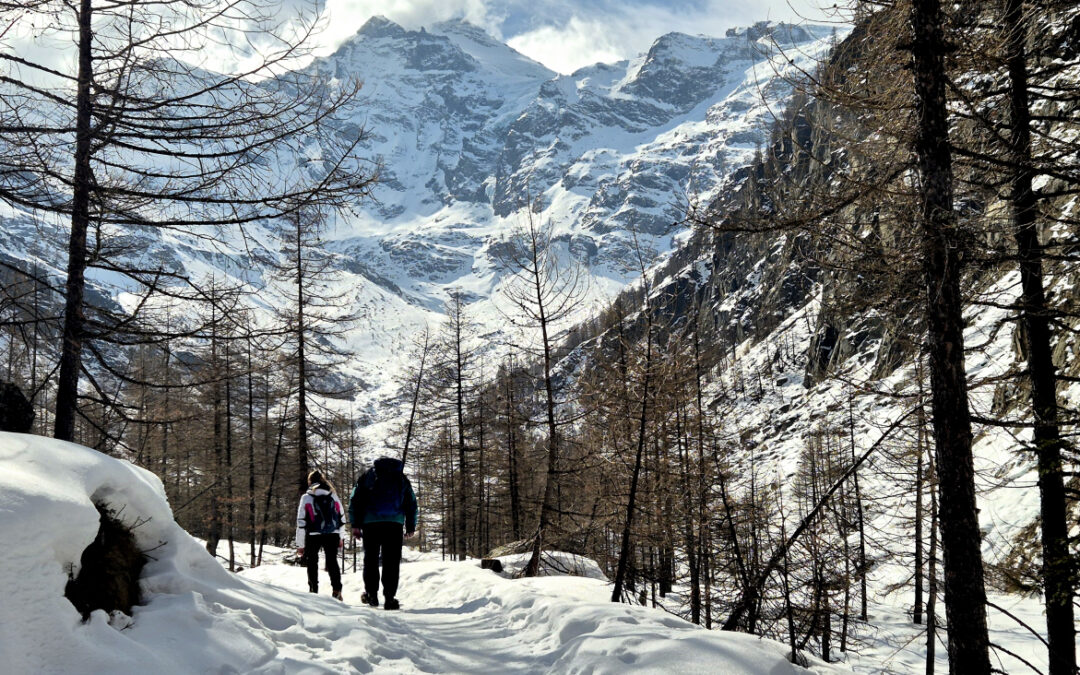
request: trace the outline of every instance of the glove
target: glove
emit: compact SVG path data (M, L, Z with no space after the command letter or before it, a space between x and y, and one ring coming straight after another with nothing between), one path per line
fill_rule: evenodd
M362 529L357 527L353 527L355 528L352 528L352 536L355 538L361 538L362 536Z
M410 531L406 532L405 537L407 539L411 538L415 535L415 531Z

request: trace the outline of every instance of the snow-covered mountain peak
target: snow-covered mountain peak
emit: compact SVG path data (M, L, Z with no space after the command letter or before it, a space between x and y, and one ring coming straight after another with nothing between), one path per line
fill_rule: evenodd
M400 71L422 71L462 73L478 70L479 65L474 58L462 50L447 37L430 33L425 30L410 31L393 22L381 17L375 17L366 22L354 36L341 45L336 52L322 60L328 63L347 64L356 68L361 75L367 66L363 60L375 57Z
M836 30L834 26L819 24L792 24L784 22L760 21L750 26L727 29L725 38L740 38L748 42L758 42L775 43L781 45L794 45L826 37Z
M823 27L803 27L780 23L761 22L751 27L730 31L722 38L672 32L658 38L642 59L638 60L618 88L622 94L648 99L683 112L691 109L727 85L732 74L744 68L744 64L767 62L777 50L813 42L824 35Z
M384 38L388 37L393 38L405 35L407 31L403 27L382 15L376 15L367 20L358 30L356 35L368 38Z
M481 28L460 19L446 21L414 30L407 29L385 17L377 16L370 19L332 54L322 59L321 63L355 68L358 75L367 75L372 69L372 59L382 63L382 69L389 73L395 68L401 76L407 71L460 74L480 71L482 79L489 83L513 85L524 81L533 84L552 78L555 73L496 39Z
M459 48L490 69L511 77L539 80L546 80L556 76L553 71L515 50L506 44L498 40L483 29L462 19L453 19L432 25L427 29L432 33L447 37Z

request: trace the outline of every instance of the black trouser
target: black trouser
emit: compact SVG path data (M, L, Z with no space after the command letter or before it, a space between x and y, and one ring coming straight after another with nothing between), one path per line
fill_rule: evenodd
M403 539L403 524L391 521L367 523L363 524L362 533L364 552L363 574L365 590L370 597L377 597L380 579L379 562L381 551L382 567L382 581L385 599L395 598L399 580L399 572Z
M320 549L324 552L326 560L326 568L331 580L332 591L337 592L342 588L339 566L336 557L338 551L340 538L338 534L323 534L305 536L305 560L310 592L318 593L318 562Z

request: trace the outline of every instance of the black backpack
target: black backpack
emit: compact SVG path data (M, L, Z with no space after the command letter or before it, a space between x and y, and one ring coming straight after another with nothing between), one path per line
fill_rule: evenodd
M305 528L309 533L330 534L337 532L342 523L342 518L335 508L332 493L321 495L313 495L313 507L314 517L313 521L307 522Z
M377 520L394 518L402 515L402 506L404 499L404 488L407 480L403 475L399 465L385 464L368 471L362 478L366 492L365 515L372 516Z

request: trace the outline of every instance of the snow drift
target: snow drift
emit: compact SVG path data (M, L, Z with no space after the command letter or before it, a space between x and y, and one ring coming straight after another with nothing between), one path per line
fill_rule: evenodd
M705 631L665 612L604 602L611 588L605 579L557 576L513 581L480 569L475 562L453 563L415 554L402 568L402 612L385 612L308 594L303 569L271 564L237 575L230 574L175 522L158 478L129 463L74 444L28 435L0 433L0 535L9 545L0 567L0 670L7 672L215 673L430 672L639 672L806 673L784 661L785 646L746 635ZM145 604L134 608L132 617L96 610L86 622L63 593L70 576L76 574L83 550L95 539L99 525L98 505L112 510L132 531L148 559L141 581ZM362 581L349 568L345 578L345 599L359 599Z

